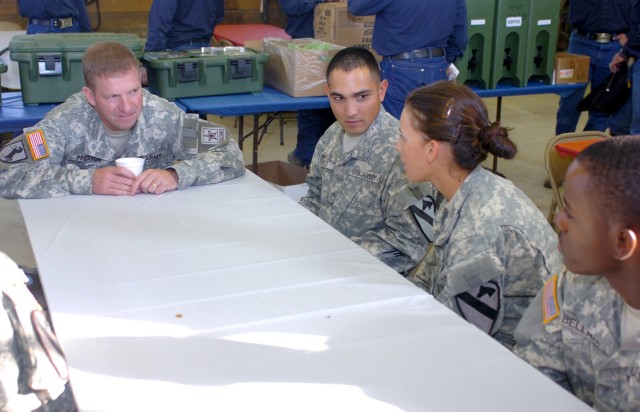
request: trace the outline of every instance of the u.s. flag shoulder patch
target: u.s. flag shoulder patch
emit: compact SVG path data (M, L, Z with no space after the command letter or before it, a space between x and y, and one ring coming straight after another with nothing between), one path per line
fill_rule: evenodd
M42 129L39 129L26 133L25 137L31 151L32 157L34 161L42 159L47 157L50 153Z
M543 318L543 322L545 325L560 315L560 309L558 304L557 293L557 287L558 275L554 273L553 277L546 282L543 287L542 296L543 301L542 304Z

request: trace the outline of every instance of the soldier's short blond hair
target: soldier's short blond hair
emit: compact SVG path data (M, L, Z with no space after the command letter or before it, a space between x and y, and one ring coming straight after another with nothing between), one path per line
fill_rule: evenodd
M139 61L128 47L116 41L102 41L94 44L87 49L82 59L83 71L86 86L93 90L95 86L95 80L102 77L109 77L128 73L131 69L139 70Z

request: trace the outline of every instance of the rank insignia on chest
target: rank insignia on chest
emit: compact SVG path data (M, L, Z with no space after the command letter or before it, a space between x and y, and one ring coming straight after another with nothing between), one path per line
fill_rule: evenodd
M333 161L325 159L322 159L321 162L321 167L328 170L333 170L335 166L335 164Z
M39 160L45 158L49 155L49 149L46 142L42 129L38 129L28 133L25 136L31 152L33 160Z
M204 145L218 145L226 140L226 131L224 127L203 127L201 130L201 143Z

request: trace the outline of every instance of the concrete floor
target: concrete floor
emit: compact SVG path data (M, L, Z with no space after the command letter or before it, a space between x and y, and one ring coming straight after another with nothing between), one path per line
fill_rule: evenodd
M558 104L558 95L545 95L503 97L501 119L502 125L512 128L510 135L519 148L517 156L511 160L499 160L498 170L520 187L546 215L551 199L551 190L543 187L543 182L546 178L543 155L546 144L554 134L555 126L555 115ZM31 268L37 267L29 242L24 222L16 200L0 199L0 250L7 254L20 265ZM295 146L297 129L295 120L287 120L284 129L284 146L279 144L280 131L277 122L272 123L267 134L264 138L259 151L259 162L274 160L286 160L286 156ZM236 134L235 118L222 118L212 115L209 119L225 124ZM483 99L489 109L490 117L494 120L497 102L496 98ZM251 164L251 143L248 139L244 148L245 164ZM252 125L252 117L245 117L245 130L249 130ZM579 127L580 131L587 117L583 116ZM491 167L491 159L488 159L486 167Z

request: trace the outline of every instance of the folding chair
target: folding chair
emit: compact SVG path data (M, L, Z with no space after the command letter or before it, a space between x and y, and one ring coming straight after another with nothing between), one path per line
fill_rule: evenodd
M589 145L601 140L610 137L606 133L595 131L586 131L582 132L566 133L555 136L549 141L545 150L545 166L551 186L553 194L548 215L548 222L553 225L556 210L564 207L562 196L560 191L560 187L570 163L580 151Z

